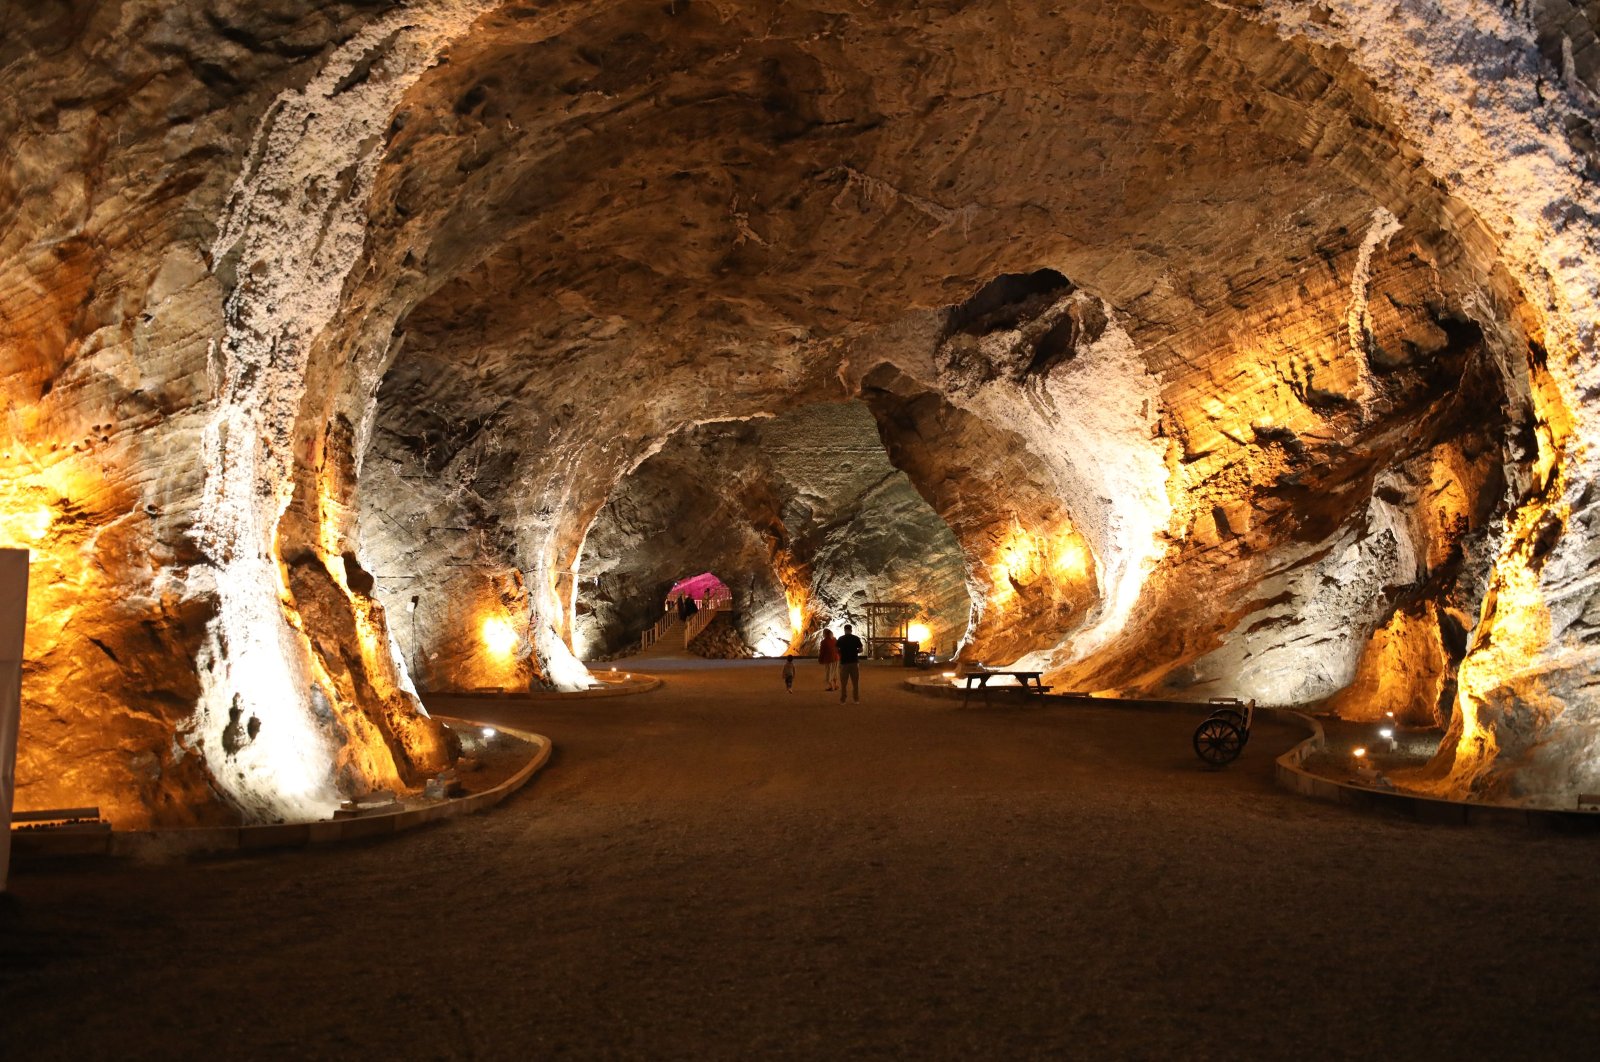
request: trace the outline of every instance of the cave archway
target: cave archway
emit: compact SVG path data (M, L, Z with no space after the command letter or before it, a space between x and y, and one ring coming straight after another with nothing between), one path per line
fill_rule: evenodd
M959 542L904 474L889 463L873 414L860 402L805 403L772 416L706 424L678 433L616 484L585 536L581 568L594 583L579 595L583 644L614 652L629 643L668 581L690 566L710 560L736 597L739 634L748 646L766 656L814 643L823 624L850 615L876 596L916 597L942 638L952 643L965 633L971 607L967 566Z
M674 580L665 597L669 609L675 602L686 599L694 602L697 606L708 608L714 607L726 608L731 606L733 598L731 587L713 572L708 570Z
M472 547L481 603L523 613L516 666L558 685L582 673L571 651L584 537L617 481L686 426L753 416L807 400L867 397L917 486L950 526L980 526L1008 483L1036 480L1089 546L1097 582L1088 631L1039 652L1074 687L1209 692L1246 682L1263 696L1300 700L1404 668L1406 699L1458 705L1439 790L1558 795L1596 784L1593 597L1595 480L1594 206L1584 67L1524 12L1444 0L1426 20L1355 0L1332 11L1152 0L1034 9L990 3L840 12L826 6L519 4L443 0L415 6L282 4L262 26L243 7L130 28L148 48L109 38L111 18L24 12L7 97L56 102L59 71L96 71L107 87L92 122L7 116L18 164L0 178L14 225L0 345L16 406L5 427L4 528L41 556L22 785L42 803L99 802L125 823L208 814L212 795L252 818L314 813L360 785L404 784L444 753L392 642L406 636L359 542L357 493L407 489L364 464L390 366L443 369L476 436L497 439L519 502ZM1009 555L988 565L987 601L1055 563L1057 531L1018 513ZM921 431L939 423L985 435L997 463L1026 452L1035 465L997 479L950 462ZM233 710L263 720L259 744L226 750L220 737ZM1018 624L991 608L975 631L1003 641Z

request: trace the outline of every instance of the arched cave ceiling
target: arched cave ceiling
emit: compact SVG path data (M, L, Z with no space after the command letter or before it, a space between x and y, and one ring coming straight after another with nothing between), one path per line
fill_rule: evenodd
M1549 802L1598 780L1592 668L1593 206L1594 18L1570 2L1113 0L1080 4L632 3L103 3L5 4L0 133L13 149L0 168L0 368L6 379L4 539L36 548L21 791L39 804L97 800L123 822L314 813L361 787L412 784L451 750L418 706L404 662L471 639L487 609L519 624L515 680L573 685L586 538L619 541L613 511L704 427L862 398L890 459L956 539L972 597L972 648L989 659L1029 657L1077 688L1318 702L1359 717L1382 701L1453 728L1423 788ZM726 547L766 563L766 606L795 585L782 556L750 539ZM391 559L427 574L438 594L407 593ZM234 715L261 723L250 743L226 738Z
M589 615L585 642L614 651L651 622L667 588L696 564L712 566L734 592L743 638L753 648L779 653L794 640L812 647L824 626L862 621L868 601L907 601L919 605L933 642L948 653L967 632L971 602L962 550L954 535L900 471L890 465L871 414L859 402L803 406L773 418L707 425L679 434L618 486L587 536L581 568L585 581L596 579L593 592L580 592L580 612Z

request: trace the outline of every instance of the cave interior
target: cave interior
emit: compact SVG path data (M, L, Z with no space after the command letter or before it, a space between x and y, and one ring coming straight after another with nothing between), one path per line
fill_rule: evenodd
M367 790L415 788L455 754L420 693L584 689L591 664L636 646L677 580L709 570L732 591L732 641L767 656L813 652L819 632L876 601L912 600L945 656L1035 667L1061 687L1123 697L1246 700L1442 731L1438 753L1407 782L1419 793L1555 806L1600 789L1598 359L1595 350L1595 7L1574 2L1386 4L1105 0L1075 4L792 2L211 1L194 5L64 0L3 4L0 191L0 544L31 550L18 806L98 806L120 827L315 818Z

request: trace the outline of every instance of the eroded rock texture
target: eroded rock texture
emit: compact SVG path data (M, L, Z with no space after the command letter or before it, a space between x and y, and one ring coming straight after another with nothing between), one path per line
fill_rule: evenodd
M885 455L873 418L859 402L810 405L773 418L712 424L678 435L618 485L587 536L581 571L595 586L579 591L579 644L599 652L617 653L656 619L668 588L697 564L715 563L716 572L733 591L743 639L770 654L814 644L823 626L861 621L868 601L910 601L921 605L933 641L949 652L967 631L970 605L964 560L956 538Z
M1490 5L1471 0L1099 0L1082 4L615 3L64 0L47 5L0 2L0 376L0 540L37 549L20 776L23 805L99 803L120 823L318 814L352 791L411 785L451 754L411 686L581 686L580 654L626 637L660 580L711 567L744 581L746 630L778 638L879 591L871 571L946 534L928 605L986 661L1032 657L1070 686L1195 696L1225 693L1448 724L1452 734L1421 787L1559 804L1600 784L1596 521L1595 38L1592 8L1562 0ZM863 400L893 468L823 483L769 433ZM691 530L674 505L716 516Z

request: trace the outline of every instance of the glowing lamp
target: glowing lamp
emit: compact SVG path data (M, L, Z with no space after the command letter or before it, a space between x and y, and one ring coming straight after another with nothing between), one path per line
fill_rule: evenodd
M1352 752L1353 756L1358 759L1362 759L1367 755L1367 751L1365 747L1357 747Z
M908 627L907 636L909 641L917 643L919 646L927 643L931 634L930 630L926 625L919 623L913 623Z
M24 514L20 523L21 531L32 541L38 541L47 535L53 522L54 516L53 512L48 508L42 507L32 512Z
M486 740L494 738L497 732L494 728L489 728L487 727L483 729L482 735Z
M1078 541L1067 541L1059 550L1055 559L1055 566L1059 574L1080 579L1088 570L1089 559L1086 549Z
M0 513L0 526L6 527L21 540L29 542L38 542L48 534L53 523L54 513L50 508L42 506L36 509L15 512L9 515Z
M488 617L483 622L481 632L482 641L488 651L497 656L509 656L518 644L517 632L508 620L502 617Z
M1393 730L1389 728L1383 728L1378 731L1380 736L1386 739L1391 739L1393 736Z

